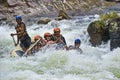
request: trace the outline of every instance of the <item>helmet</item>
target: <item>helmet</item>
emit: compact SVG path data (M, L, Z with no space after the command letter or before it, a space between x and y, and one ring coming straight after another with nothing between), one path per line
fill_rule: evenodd
M60 28L56 27L55 29L54 27L54 32L60 32Z
M51 35L51 33L47 32L45 33L44 34L44 39L46 37L50 37Z
M79 39L75 39L75 43L81 43L81 40Z
M21 19L23 18L20 16L16 16L16 20Z
M34 38L35 41L40 39L42 37L40 35L36 35Z

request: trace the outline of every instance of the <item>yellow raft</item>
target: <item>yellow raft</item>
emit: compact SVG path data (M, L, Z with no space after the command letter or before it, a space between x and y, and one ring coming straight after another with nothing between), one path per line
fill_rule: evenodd
M13 57L22 57L24 53L24 52L20 46L21 45L18 45L11 51L10 56Z
M27 51L25 53L20 46L21 45L18 45L11 51L10 56L13 57L21 57L29 55L27 54L32 54L34 52L31 52L32 50L37 44L40 40L41 39L37 40L34 44L31 44L31 45Z

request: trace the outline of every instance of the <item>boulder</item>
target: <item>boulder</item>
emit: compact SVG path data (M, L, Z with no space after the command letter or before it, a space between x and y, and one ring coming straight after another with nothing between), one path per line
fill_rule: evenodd
M20 0L7 0L7 3L9 7L12 7L21 6L25 5L25 2Z
M118 18L111 20L111 22L109 24L109 29L110 43L110 49L113 50L115 48L120 47L120 18Z
M6 21L7 19L8 18L2 15L0 15L0 21Z
M32 0L26 0L26 3L28 7L32 7L33 8L37 7L37 4Z
M51 18L42 18L36 23L39 24L46 24L51 21Z
M116 48L120 47L120 39L110 39L110 49L111 51Z
M71 19L71 16L70 18L64 10L60 10L57 18L55 19L58 20L67 19Z
M14 7L17 6L18 2L17 4L17 0L7 0L7 2L10 7Z
M91 23L90 23L87 29L88 33L90 37L90 42L91 42L93 46L97 46L101 44L103 40L103 30L101 24L100 26L100 21L96 21Z
M111 20L111 22L109 24L109 33L110 39L120 39L120 18L118 18Z

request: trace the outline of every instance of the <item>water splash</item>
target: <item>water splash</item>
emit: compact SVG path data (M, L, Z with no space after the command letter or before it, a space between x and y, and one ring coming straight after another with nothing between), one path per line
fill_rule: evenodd
M5 48L0 50L0 56L4 55L4 57L0 59L0 80L120 80L120 52L119 54L120 49L118 48L113 51L109 51L109 41L107 44L103 44L97 47L92 47L88 40L89 38L87 31L87 27L90 22L96 19L91 19L88 15L88 18L81 17L80 19L71 20L65 21L67 20L57 21L52 21L46 25L37 25L35 24L31 26L28 26L27 29L28 32L31 37L34 37L34 35L39 34L43 37L44 32L49 32L53 33L53 28L57 26L61 28L61 34L66 38L67 44L68 46L72 44L74 44L74 39L79 38L82 40L81 49L83 50L83 54L79 54L78 52L74 51L59 51L61 50L56 51L52 49L48 49L46 52L42 51L40 51L33 56L18 58L10 58L9 55L10 50L13 49L14 45L12 39L9 35L11 34L9 33L15 32L14 28L8 28L6 24L3 28L3 26L0 27L0 48ZM80 20L81 22L84 18L84 23L79 23Z

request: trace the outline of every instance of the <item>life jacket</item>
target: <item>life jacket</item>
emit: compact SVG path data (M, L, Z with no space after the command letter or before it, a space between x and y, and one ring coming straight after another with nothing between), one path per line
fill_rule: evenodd
M56 49L60 50L58 49L64 49L64 45L62 44L58 44L56 45Z
M26 28L24 23L22 23L24 22L20 23L24 25L24 32L23 33L18 35L19 40L20 39L26 35L27 35L27 33ZM21 30L23 26L19 25L18 24L16 28L15 28L17 32L17 33L21 32Z
M60 34L60 35L61 36L57 37L53 34L51 39L54 41L58 41L56 40L60 39L59 42L55 42L58 43L62 43L60 44L66 45L66 42L64 37Z

